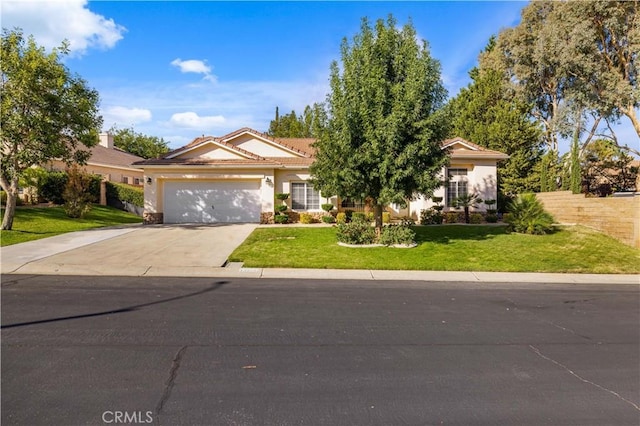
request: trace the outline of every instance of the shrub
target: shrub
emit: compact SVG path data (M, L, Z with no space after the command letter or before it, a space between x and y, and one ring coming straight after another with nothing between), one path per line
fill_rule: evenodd
M518 233L535 234L540 235L553 231L553 217L545 211L541 202L536 198L534 194L521 194L509 204L509 210L510 214L507 220L510 230Z
M321 207L324 211L329 212L334 208L333 204L329 203L325 204L322 204Z
M352 213L353 215L353 210L345 209L344 212L346 216L346 221L349 222L351 221Z
M382 215L382 222L387 224L390 223L391 217L389 212L383 212Z
M68 217L75 218L81 218L90 211L91 207L92 196L89 191L91 185L92 177L84 172L77 166L74 166L67 171L67 182L63 193L64 205L64 209Z
M63 194L68 180L67 173L60 171L49 171L43 177L38 188L38 198L41 200L50 202L54 204L64 204Z
M336 222L339 223L345 223L347 222L347 218L346 213L342 212L338 212L336 216Z
M407 226L411 226L415 225L415 220L411 217L407 216L403 216L401 219L401 224Z
M352 212L351 221L354 222L368 222L367 219L366 214L363 212L354 212L353 214Z
M276 205L274 208L275 212L278 214L285 212L288 208L289 207L285 204L280 204L282 205Z
M289 193L276 193L275 196L276 199L283 201L288 199L289 197Z
M458 222L459 214L454 212L446 212L448 213L444 213L444 222L447 223L456 223Z
M440 211L433 208L420 211L420 224L425 225L442 224L443 220L443 216Z
M122 203L126 202L139 207L144 207L144 191L142 188L130 185L112 182L106 182L106 194L108 203L118 202Z
M370 244L374 243L376 238L375 229L366 222L353 221L349 223L342 223L338 224L337 238L339 242L350 244Z
M375 216L373 212L367 212L366 214L365 212L366 221L370 223L374 221L375 220Z
M494 213L488 213L485 217L486 222L491 223L497 223L498 219L498 216Z
M484 219L482 215L478 213L472 213L469 218L469 223L474 224L479 224L483 223Z
M415 243L415 233L409 226L405 225L390 225L383 227L379 240L379 244L390 245L409 245Z
M312 215L307 213L301 213L300 216L300 223L305 224L310 224L314 222L314 219Z
M438 204L442 202L444 198L442 197L435 197L435 196L431 198L433 202L434 203Z
M274 216L274 222L280 224L284 224L288 223L289 219L289 217L285 214L279 214Z
M336 222L336 218L330 215L324 215L326 216L322 216L322 221L325 223L331 224Z

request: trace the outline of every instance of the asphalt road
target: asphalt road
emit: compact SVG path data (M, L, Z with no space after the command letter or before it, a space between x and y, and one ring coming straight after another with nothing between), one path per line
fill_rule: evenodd
M37 276L2 276L2 334L1 425L167 424L172 425L635 425L640 424L640 294L638 286L446 283L372 281L205 279Z

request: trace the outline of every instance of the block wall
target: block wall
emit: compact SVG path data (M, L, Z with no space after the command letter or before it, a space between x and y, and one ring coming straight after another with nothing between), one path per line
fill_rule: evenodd
M596 229L617 239L626 244L636 248L640 248L640 193L602 198L585 198L584 194L574 194L569 191L560 191L556 192L540 193L535 196L542 202L545 208L554 218L558 223L567 224L579 224Z

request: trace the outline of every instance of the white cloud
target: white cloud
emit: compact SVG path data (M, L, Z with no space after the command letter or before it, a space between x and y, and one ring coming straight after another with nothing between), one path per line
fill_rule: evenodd
M225 119L222 115L212 116L200 116L194 112L184 112L182 113L176 113L171 116L170 123L178 127L202 130L208 130L213 128L220 127L225 124Z
M216 76L211 73L212 70L211 67L207 65L205 61L199 60L187 60L183 61L179 58L178 58L171 62L171 65L178 67L182 73L190 73L203 74L205 80L208 80L214 82L217 80Z
M126 126L130 126L142 123L152 121L152 114L150 110L138 108L129 108L121 106L113 106L102 111L103 119L104 120L103 127L108 128L112 127L114 125L118 125L119 127Z
M11 0L1 2L2 27L10 29L17 27L21 28L26 35L32 34L38 43L48 49L59 46L64 39L69 41L72 55L81 56L90 48L110 49L114 47L117 42L123 38L126 28L116 23L112 19L108 19L89 10L87 0L60 0L46 1L24 0L17 1Z

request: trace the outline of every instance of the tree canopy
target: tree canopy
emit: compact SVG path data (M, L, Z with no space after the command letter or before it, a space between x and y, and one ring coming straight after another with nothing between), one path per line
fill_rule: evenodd
M538 175L534 171L542 153L540 128L530 115L530 106L516 97L514 91L505 84L504 74L486 65L482 68L474 68L470 73L472 81L466 88L462 88L458 95L450 101L448 105L451 122L450 137L458 136L487 148L507 153L511 157L498 165L498 189L503 194L514 195L539 189ZM493 37L484 51L489 53L494 47Z
M266 133L270 136L274 137L297 138L315 138L319 134L319 130L324 124L325 116L322 104L314 103L313 106L306 106L302 115L297 116L293 109L289 114L279 115L279 107L276 107L275 118L270 123L269 129Z
M558 138L571 136L576 127L591 122L590 129L579 129L587 136L582 143L582 149L591 141L601 120L614 121L623 116L627 116L640 138L640 123L637 116L640 99L638 84L640 34L639 1L558 1L533 1L523 9L521 23L515 27L504 30L499 34L494 51L483 56L482 61L492 63L491 68L503 70L521 100L533 106L532 115L544 125L545 139L550 150L558 151Z
M135 131L133 127L120 129L114 126L108 131L114 136L114 145L119 148L130 153L146 159L157 158L161 156L169 151L168 143L162 138L154 136L149 136Z
M3 30L1 44L2 59L0 63L1 76L0 89L1 110L0 135L2 151L0 182L7 195L7 203L2 223L2 230L11 229L15 210L19 179L26 169L54 158L82 164L88 159L90 152L81 148L94 146L98 141L98 133L103 120L98 113L99 94L88 86L83 79L71 73L61 62L61 58L69 53L68 43L63 42L61 46L48 53L34 41L33 37L25 38L21 30Z
M323 193L358 199L369 199L373 205L377 229L382 227L382 206L391 203L403 204L417 194L431 195L441 183L438 176L448 159L447 153L441 149L441 142L446 136L446 121L441 109L447 94L441 82L439 62L431 57L426 42L417 42L416 32L411 23L399 28L395 19L390 15L387 20L378 20L373 29L366 18L362 20L360 31L351 42L344 38L341 47L341 66L335 61L331 64L330 93L327 98L328 116L327 126L322 130L316 143L316 159L311 168L314 187Z

